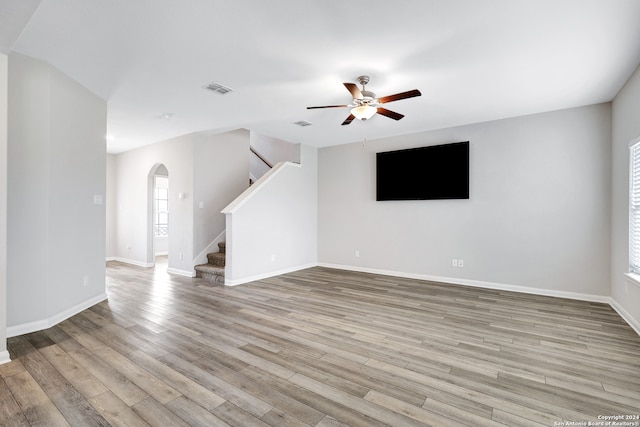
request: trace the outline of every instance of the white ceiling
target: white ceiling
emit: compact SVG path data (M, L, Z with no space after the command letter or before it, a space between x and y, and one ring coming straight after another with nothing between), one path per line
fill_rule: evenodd
M320 147L390 136L610 101L640 62L640 0L370 0L362 3L339 0L106 0L0 0L0 48L4 53L14 51L47 61L108 101L108 151L115 153L191 132L218 132L243 127L280 139ZM340 126L349 113L348 109L306 110L306 106L348 104L352 98L341 82L353 82L361 73L372 76L368 89L382 96L417 88L424 95L384 105L407 116L398 122L378 115L367 121ZM235 90L222 96L202 88L215 80ZM314 125L300 128L292 122L307 120ZM159 118L164 112L174 115L170 120Z

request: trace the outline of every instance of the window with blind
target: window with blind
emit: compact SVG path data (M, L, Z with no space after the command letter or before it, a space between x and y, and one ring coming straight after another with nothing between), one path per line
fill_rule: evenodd
M636 274L640 275L640 141L636 141L630 148L630 183L629 206L629 269L630 273Z

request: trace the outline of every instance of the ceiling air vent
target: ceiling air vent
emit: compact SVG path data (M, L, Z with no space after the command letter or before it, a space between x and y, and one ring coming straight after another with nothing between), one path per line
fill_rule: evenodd
M234 90L217 82L213 82L203 87L206 89L210 90L219 94L222 95L226 94L233 91Z
M304 127L312 125L313 124L307 121L301 120L302 121L298 121L294 122L294 124L299 126Z

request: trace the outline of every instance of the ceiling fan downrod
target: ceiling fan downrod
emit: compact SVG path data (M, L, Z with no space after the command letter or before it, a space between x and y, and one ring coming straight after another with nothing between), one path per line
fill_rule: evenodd
M367 85L371 77L363 75L358 77L357 76L357 80L362 86L362 91L364 92L366 89L366 83Z

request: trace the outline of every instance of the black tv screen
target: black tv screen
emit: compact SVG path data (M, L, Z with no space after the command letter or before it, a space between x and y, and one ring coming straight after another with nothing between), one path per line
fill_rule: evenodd
M376 153L376 201L408 200L469 199L469 141L409 149Z

